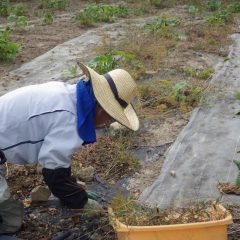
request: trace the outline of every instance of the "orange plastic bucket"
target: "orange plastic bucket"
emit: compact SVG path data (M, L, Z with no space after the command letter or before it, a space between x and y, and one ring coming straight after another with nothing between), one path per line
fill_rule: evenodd
M229 213L226 218L221 220L196 223L181 224L169 225L147 226L128 226L120 222L116 219L114 219L114 215L112 209L109 209L109 213L112 217L114 223L113 226L117 233L118 240L227 240L227 225L232 224L232 217ZM222 211L227 211L223 206L219 205L219 210Z

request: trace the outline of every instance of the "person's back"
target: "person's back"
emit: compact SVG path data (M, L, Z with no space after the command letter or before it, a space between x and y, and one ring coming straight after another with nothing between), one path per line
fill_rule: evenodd
M47 146L43 149L43 142L47 140L47 135L48 135L55 131L61 131L61 128L70 131L73 139L76 139L72 147L81 146L82 141L77 134L76 126L76 94L75 85L70 85L59 82L50 82L45 84L27 86L8 93L0 97L0 110L1 114L0 123L0 148L4 153L9 162L20 164L33 163L37 163L38 159L42 165L48 168L53 168L57 167L59 159L54 163L47 164L45 160L44 161L46 149L51 150L49 145L54 144L49 141ZM69 167L69 163L60 164L61 167ZM58 143L57 139L61 138L61 135L58 135L55 142L58 147ZM68 118L70 122L67 121Z

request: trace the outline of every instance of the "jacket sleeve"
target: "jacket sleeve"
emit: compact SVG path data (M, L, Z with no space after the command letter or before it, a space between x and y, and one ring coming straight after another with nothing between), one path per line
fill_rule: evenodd
M54 195L55 196L59 198L63 204L71 208L81 208L84 206L88 199L87 194L76 182L76 181L71 175L71 168L59 168L54 170L45 168L43 168L42 173L45 181L51 191Z

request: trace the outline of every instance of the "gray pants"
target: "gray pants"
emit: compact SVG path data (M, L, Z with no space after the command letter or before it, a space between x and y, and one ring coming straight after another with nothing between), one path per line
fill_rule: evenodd
M19 230L21 226L22 222L23 214L23 205L20 201L14 200L10 198L10 192L5 178L6 170L4 165L0 165L0 234L7 233L13 233Z

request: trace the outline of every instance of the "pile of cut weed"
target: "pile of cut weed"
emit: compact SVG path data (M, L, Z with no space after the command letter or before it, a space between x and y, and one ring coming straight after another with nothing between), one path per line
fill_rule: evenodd
M181 224L201 222L214 221L223 219L227 216L227 212L219 211L217 207L219 205L216 203L211 201L201 202L192 202L188 204L188 207L176 208L170 208L163 211L156 208L151 208L148 206L141 204L134 200L129 198L127 199L121 196L118 196L113 199L111 203L111 207L113 210L114 218L127 225L134 226L143 226L162 225Z

